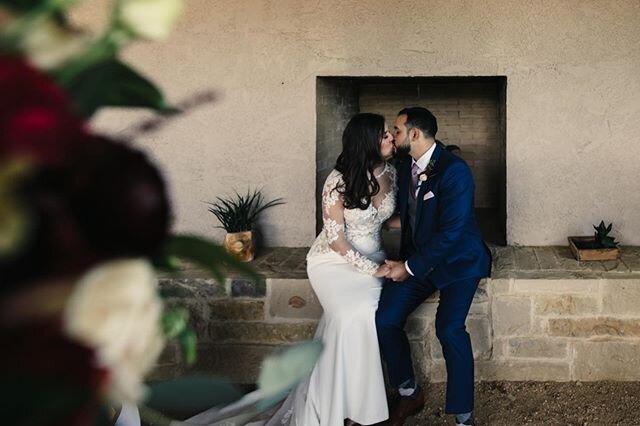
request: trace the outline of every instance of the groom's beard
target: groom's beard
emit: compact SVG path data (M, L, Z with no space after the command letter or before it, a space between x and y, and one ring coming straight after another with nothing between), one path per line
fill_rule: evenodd
M401 144L396 144L396 149L394 155L395 158L403 158L409 155L410 149L411 149L410 144L408 140L404 140Z

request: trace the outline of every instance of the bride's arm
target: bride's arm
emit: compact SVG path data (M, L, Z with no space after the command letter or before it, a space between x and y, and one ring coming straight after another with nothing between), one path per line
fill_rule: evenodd
M337 175L333 180L330 176L324 186L322 199L323 209L323 220L324 224L322 232L324 232L330 248L345 258L345 260L361 272L370 275L376 275L381 272L379 269L384 267L372 261L355 249L345 237L344 214L344 207L342 197L337 191L336 186L340 180Z

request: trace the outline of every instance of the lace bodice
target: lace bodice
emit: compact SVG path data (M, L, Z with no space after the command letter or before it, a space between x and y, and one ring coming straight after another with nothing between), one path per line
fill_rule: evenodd
M375 176L380 186L380 190L372 199L371 203L367 209L346 209L343 204L342 197L335 188L343 183L342 174L334 169L327 178L323 187L322 198L323 222L323 228L310 249L308 257L333 251L339 254L349 263L363 273L373 275L379 266L370 256L381 250L380 233L383 222L389 218L395 210L396 176L395 168L386 162L383 169Z

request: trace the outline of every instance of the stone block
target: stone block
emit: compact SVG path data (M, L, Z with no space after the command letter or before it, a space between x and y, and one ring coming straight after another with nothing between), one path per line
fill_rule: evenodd
M184 278L168 277L159 279L159 288L162 296L168 298L178 298L182 299L189 298L207 298L226 297L225 282L217 282L216 280L208 278Z
M430 318L431 320L435 320L435 316L437 309L437 304L433 303L429 303L425 302L418 306L411 315L410 317L415 317Z
M571 380L571 374L569 362L565 361L527 360L492 360L490 361L480 361L476 363L476 380L489 381L567 381Z
M217 343L226 341L231 342L254 343L291 343L312 338L314 334L317 324L315 321L280 323L244 322L237 322L225 321L223 322L210 322L209 327L209 337L212 341Z
M567 381L571 380L570 366L568 361L524 360L483 360L475 362L475 381ZM446 368L444 360L434 360L430 365L428 377L430 382L446 382Z
M493 329L496 335L500 336L509 335L520 335L528 333L531 327L531 298L503 296L495 299L492 309L492 317Z
M210 319L210 314L208 305L206 300L194 299L179 299L173 298L171 299L165 299L165 309L180 308L184 308L188 310L189 314L189 325L194 331L199 340L208 340L208 334L207 330Z
M430 361L426 345L424 341L418 341L414 342L410 342L411 353L414 369L414 373L419 384L420 383L425 383L428 376L428 366L430 365Z
M212 320L217 320L221 321L228 320L264 320L265 316L264 307L265 302L261 300L249 300L227 299L218 300L209 302L210 314L209 318Z
M564 340L546 338L524 337L526 338L510 338L507 343L508 353L509 356L519 358L567 358L567 349L568 343Z
M494 336L492 344L493 345L492 350L491 359L502 359L508 356L508 338L498 338Z
M513 281L512 292L517 293L556 293L560 294L575 293L597 293L599 288L599 279L517 279Z
M507 246L503 247L491 247L493 262L493 266L492 270L495 272L509 271L517 269L514 250L512 246Z
M529 336L548 336L548 321L550 317L534 316L532 320L531 329Z
M510 289L510 285L511 279L488 279L487 282L487 286L488 292L491 296L496 295L509 293Z
M522 270L539 270L539 265L533 247L513 247L515 256L516 264L517 269Z
M483 359L490 359L492 352L492 344L493 336L489 318L485 316L471 316L467 318L466 324L467 330L470 335L473 349L474 359L478 360Z
M560 268L560 264L558 260L553 247L546 246L548 247L533 247L536 256L541 270L555 270Z
M245 278L230 278L230 292L233 297L242 297L261 298L266 295L266 284L264 279L254 280L249 279Z
M488 301L488 297L487 282L486 280L481 280L479 284L475 294L474 295L473 303L479 303Z
M602 310L603 314L607 314L634 315L640 318L640 279L607 279L602 282L603 297L602 304Z
M258 345L238 345L198 344L198 359L196 364L191 370L192 373L204 373L213 375L227 379L233 383L246 384L251 384L256 383L263 359L278 350L285 346Z
M270 279L266 282L269 289L269 316L275 318L318 319L321 317L323 310L308 280L294 279Z
M593 381L602 380L633 381L640 381L640 340L633 340L635 341L575 342L574 347L575 357L573 369L573 380Z
M543 296L536 296L534 300L534 313L537 315L559 315L563 316L570 315L590 315L597 314L599 309L597 299L593 297L573 295L547 295Z
M630 270L632 272L640 272L640 247L634 247L626 246L621 248L620 258Z
M489 306L490 308L489 302L479 302L477 303L474 301L471 306L469 311L469 315L488 315L489 313Z
M549 319L548 324L549 334L553 336L574 337L614 336L625 337L640 337L640 319L635 319L604 317L573 318L572 319L562 318L553 318Z
M433 327L433 319L417 316L410 316L407 320L405 325L405 329L407 336L410 341L418 340L423 341L426 339L428 331Z
M618 274L622 273L626 274L631 272L630 268L620 259L604 261L601 262L606 272L604 275L606 276L610 276L614 277Z

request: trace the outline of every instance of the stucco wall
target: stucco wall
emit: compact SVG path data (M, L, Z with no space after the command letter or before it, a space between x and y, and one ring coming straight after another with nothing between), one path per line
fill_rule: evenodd
M272 209L266 216L266 237L270 245L309 246L315 234L315 108L316 76L433 76L506 75L507 79L507 242L528 245L566 244L566 235L591 233L591 225L603 219L614 222L614 232L624 244L640 244L640 165L640 3L636 0L458 1L407 1L395 4L380 0L359 1L245 0L186 0L186 12L169 41L159 44L138 44L125 56L157 81L174 102L202 90L215 89L220 100L168 124L164 129L141 140L166 169L176 207L176 229L221 237L203 202L236 188L243 191L247 185L263 186L268 197L284 196L289 204ZM145 114L101 113L94 125L117 133ZM100 9L90 0L78 16L92 21Z

